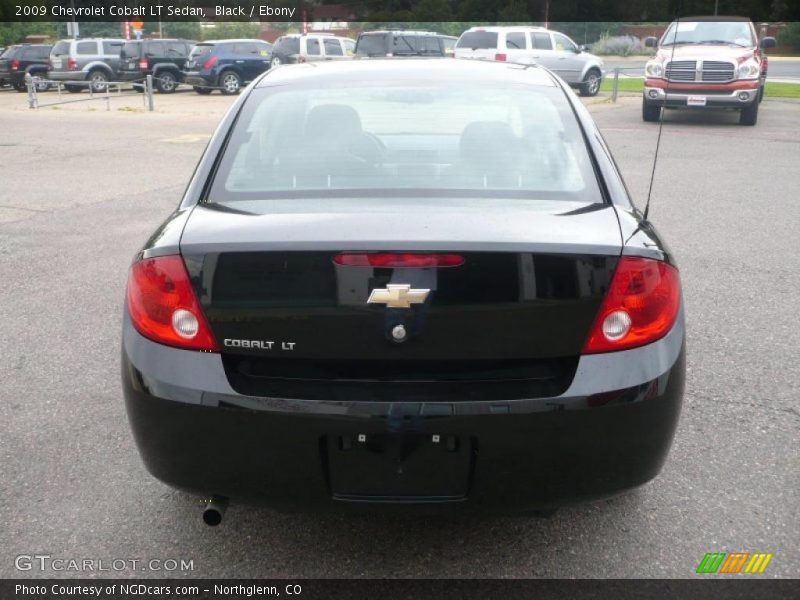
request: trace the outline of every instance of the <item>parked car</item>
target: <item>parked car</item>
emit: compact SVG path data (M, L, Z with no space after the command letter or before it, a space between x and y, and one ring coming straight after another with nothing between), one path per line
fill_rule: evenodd
M418 57L422 56L433 57L451 57L457 38L433 32L421 31L399 30L397 31L373 31L360 34L357 41L355 52L357 57Z
M121 51L118 77L120 81L135 81L142 82L147 75L152 75L155 89L162 93L173 93L182 79L181 73L185 66L190 52L194 42L180 39L153 39L151 40L138 40L126 42Z
M12 86L19 92L27 91L26 77L38 77L42 80L46 79L49 55L52 46L40 44L23 44L11 46L0 55L0 80ZM50 85L45 81L40 81L37 85L37 91L46 91Z
M50 67L47 74L48 79L58 81L88 82L86 86L79 83L66 84L66 89L71 92L79 92L89 87L96 92L106 91L108 81L115 81L120 65L120 52L126 40L113 38L67 39L59 41L53 46L50 55Z
M759 44L754 24L747 18L733 17L686 17L670 24L660 40L652 37L644 39L647 47L657 47L656 56L645 65L645 86L642 103L642 116L645 121L659 121L662 108L736 109L740 111L739 120L741 125L755 126L766 79L766 57L761 50L776 46L775 38L765 36Z
M565 34L540 27L504 26L500 27L473 27L463 33L459 38L455 48L455 58L464 58L503 61L524 64L539 64L551 70L571 86L577 88L582 96L595 96L599 91L604 74L604 63L600 58L587 52L585 46L579 46Z
M224 94L237 94L243 85L248 83L270 68L272 48L272 44L256 39L226 40L206 41L196 44L191 51L183 73L184 83L191 85L198 94L208 94L218 88Z
M544 68L465 60L386 59L325 62L271 70L249 87L220 123L191 179L179 208L149 238L130 267L122 328L121 382L133 435L148 471L168 484L214 498L203 513L207 524L219 524L227 499L260 501L292 510L348 505L435 505L435 509L549 510L566 503L614 495L653 479L663 466L678 422L685 379L685 330L679 273L671 253L633 204L591 115L562 80Z
M272 50L271 66L277 66L281 64L291 64L324 60L338 60L350 58L354 55L356 42L349 38L336 36L328 34L289 34L277 39Z

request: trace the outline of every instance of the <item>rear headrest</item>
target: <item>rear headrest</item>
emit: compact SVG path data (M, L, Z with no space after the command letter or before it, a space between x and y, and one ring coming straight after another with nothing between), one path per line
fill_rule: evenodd
M459 149L462 159L471 163L484 163L490 165L499 165L508 160L514 161L518 159L519 147L519 140L508 123L500 121L475 121L466 126L462 132L459 144Z
M305 136L315 139L334 139L341 136L350 136L363 132L359 114L350 106L338 104L326 104L313 107L307 116L305 128Z

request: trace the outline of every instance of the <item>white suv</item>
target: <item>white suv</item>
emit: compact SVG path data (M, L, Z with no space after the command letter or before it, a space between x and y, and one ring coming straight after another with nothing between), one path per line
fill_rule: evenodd
M474 27L462 33L455 46L455 57L489 60L505 61L522 64L539 64L551 70L571 86L577 88L582 96L593 96L598 93L604 73L602 59L585 51L585 47L579 46L564 34L538 27L506 26L504 27Z
M328 60L339 60L353 58L356 41L349 38L336 36L329 34L289 34L277 39L272 50L271 66L273 67L283 64L290 64Z

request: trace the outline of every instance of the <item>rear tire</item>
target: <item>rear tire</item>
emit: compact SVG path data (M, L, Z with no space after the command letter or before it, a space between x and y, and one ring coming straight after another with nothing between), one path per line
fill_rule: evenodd
M273 57L270 64L270 67L273 68L281 65L282 63L281 59L277 57Z
M207 95L211 93L213 89L196 86L193 86L194 91L198 94L203 95Z
M177 77L173 72L167 71L162 71L156 79L156 88L159 93L169 94L174 92L178 85Z
M105 72L98 70L89 72L88 79L90 83L91 90L96 93L100 93L105 92L108 86L108 77Z
M741 109L740 113L739 124L746 126L753 126L757 123L759 103L755 101L745 108Z
M600 72L595 69L591 69L588 73L579 87L579 91L580 95L589 97L597 95L600 89L602 76Z
M764 86L759 87L758 98L757 100L760 104L762 100L763 100L764 92Z
M234 95L239 93L241 86L241 80L238 74L233 71L224 71L219 78L219 86L223 94L228 95Z
M651 103L650 103L643 99L642 106L642 117L645 122L658 122L661 117L661 106Z
M78 93L82 92L84 88L82 86L66 84L65 87L66 90L71 93Z

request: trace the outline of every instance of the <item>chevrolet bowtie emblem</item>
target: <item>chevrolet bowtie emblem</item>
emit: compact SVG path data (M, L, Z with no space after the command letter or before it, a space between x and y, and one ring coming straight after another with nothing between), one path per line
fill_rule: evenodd
M379 304L384 304L388 307L393 308L410 308L411 304L419 304L424 303L430 292L430 289L411 289L411 286L407 284L388 284L385 289L373 289L366 303Z

